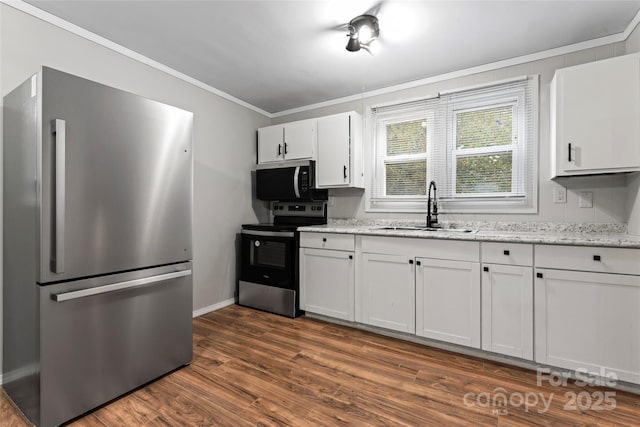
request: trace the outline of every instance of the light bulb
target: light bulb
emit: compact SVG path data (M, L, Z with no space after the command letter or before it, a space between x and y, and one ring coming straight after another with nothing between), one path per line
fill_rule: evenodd
M371 40L372 36L372 31L370 27L366 25L363 25L359 30L358 35L358 39L359 39L361 43L367 43Z

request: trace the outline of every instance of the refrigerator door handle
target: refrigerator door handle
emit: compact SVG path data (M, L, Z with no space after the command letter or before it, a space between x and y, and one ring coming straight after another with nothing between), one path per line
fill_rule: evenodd
M55 153L55 228L53 233L55 241L55 253L52 262L52 271L55 273L63 273L65 260L65 209L66 193L65 195L66 169L65 163L66 153L66 124L65 120L55 118L54 123Z
M59 293L55 294L51 293L51 300L58 302L62 302L90 296L96 295L133 288L145 285L164 281L193 274L191 269L169 273L148 277L120 282L102 286L74 291Z

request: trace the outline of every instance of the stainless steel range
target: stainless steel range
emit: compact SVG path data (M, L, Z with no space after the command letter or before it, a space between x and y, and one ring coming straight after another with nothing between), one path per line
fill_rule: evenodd
M272 206L273 223L259 224L246 224L242 226L241 237L241 268L239 286L239 304L291 317L296 317L301 314L299 307L299 278L298 269L299 235L296 230L298 226L324 224L327 220L327 205L325 201L316 201L312 202L274 202Z

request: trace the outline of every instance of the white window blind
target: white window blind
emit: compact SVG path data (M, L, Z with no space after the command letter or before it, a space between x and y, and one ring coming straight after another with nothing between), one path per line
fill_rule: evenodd
M436 181L441 208L446 212L532 212L536 211L537 121L538 78L534 75L482 87L442 93L436 98L384 106L372 107L375 142L375 164L369 200L369 210L421 212L426 209L426 189L431 180Z

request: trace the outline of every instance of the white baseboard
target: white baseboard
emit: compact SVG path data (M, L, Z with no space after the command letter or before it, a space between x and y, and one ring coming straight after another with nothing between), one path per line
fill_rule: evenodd
M232 305L236 303L236 298L231 298L212 305L198 309L193 311L193 316L194 318L223 308Z

